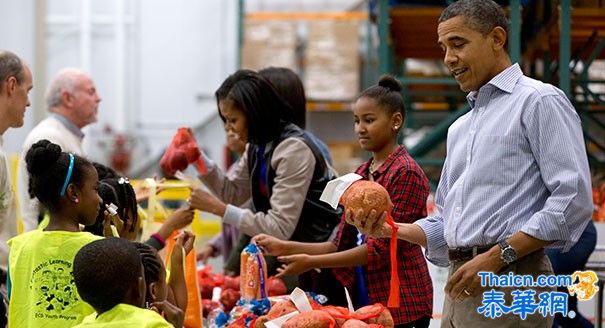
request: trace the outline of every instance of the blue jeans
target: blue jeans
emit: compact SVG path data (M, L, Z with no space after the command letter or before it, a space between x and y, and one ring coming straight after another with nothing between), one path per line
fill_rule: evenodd
M597 234L595 226L591 219L578 241L568 252L564 253L556 249L546 249L545 252L552 264L555 275L569 275L578 270L583 270L587 262L589 257L595 249L597 238ZM572 319L560 315L562 314L557 313L553 324L553 328L562 327L593 327L595 326L591 323L578 312L576 297L568 297L568 311L573 310L577 315ZM560 287L559 291L567 293L566 287Z

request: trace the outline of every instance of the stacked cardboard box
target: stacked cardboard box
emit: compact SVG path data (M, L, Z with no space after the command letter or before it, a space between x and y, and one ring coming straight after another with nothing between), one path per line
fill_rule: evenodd
M304 57L304 81L307 98L315 100L349 100L355 97L359 92L360 80L359 31L359 23L355 21L335 20L308 21L308 32Z
M271 66L286 67L298 72L296 51L297 43L297 27L296 22L280 20L246 20L244 29L245 33L241 53L241 64L242 68L257 70Z

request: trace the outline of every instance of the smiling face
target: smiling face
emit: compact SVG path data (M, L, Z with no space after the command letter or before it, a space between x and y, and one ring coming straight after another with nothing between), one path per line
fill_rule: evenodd
M244 113L231 99L227 99L219 101L219 110L221 115L224 120L224 127L227 133L236 135L240 142L245 145L248 141L249 138L248 133L248 124L247 119Z
M502 28L497 27L485 35L471 27L463 16L456 16L438 24L438 43L444 53L444 62L459 85L462 91L467 92L480 90L478 89L487 83L505 68L502 55L503 48L506 40L506 33Z

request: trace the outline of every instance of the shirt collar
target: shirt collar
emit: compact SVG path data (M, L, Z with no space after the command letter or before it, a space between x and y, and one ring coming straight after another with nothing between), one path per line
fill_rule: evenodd
M515 86L519 79L523 74L517 62L497 75L488 83L494 86L499 89L508 93L512 93Z
M392 153L391 153L385 161L374 173L375 180L379 175L380 176L386 171L387 171L396 158L400 156L406 152L405 146L401 145ZM366 180L369 176L369 169L372 159L370 159L360 167L361 174Z
M81 130L80 128L79 128L65 117L57 113L51 113L50 116L53 117L63 124L65 128L66 128L75 135L81 139L83 139L85 135Z
M503 91L508 93L512 93L513 89L520 78L523 74L517 62L501 72L490 80L487 84L481 87L480 90L495 87ZM479 91L470 91L466 97L467 101L471 106L471 108L474 108L475 104Z

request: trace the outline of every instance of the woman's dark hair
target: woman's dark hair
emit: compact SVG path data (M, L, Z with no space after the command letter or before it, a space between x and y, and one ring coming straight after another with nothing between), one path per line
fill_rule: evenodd
M217 90L215 94L217 105L222 101L228 100L233 102L236 106L242 110L247 120L248 126L248 137L249 141L257 144L264 143L274 140L279 136L283 126L283 121L289 122L289 116L292 111L291 107L282 100L269 82L254 71L248 70L238 70L227 78ZM224 122L225 120L219 109L219 115Z
M60 146L44 139L33 144L27 152L25 158L28 174L29 172L29 193L31 198L35 197L50 210L56 210L61 196L61 191L67 177L70 161L70 155L62 151ZM70 183L82 188L87 169L93 169L92 164L84 158L74 154L74 163L69 183Z
M159 259L157 255L157 250L151 246L140 242L136 242L134 243L139 253L143 266L145 279L147 287L151 283L160 281L163 268L162 264ZM149 298L149 293L147 293L147 301L151 301Z
M299 77L295 72L288 68L282 67L268 67L257 72L265 79L270 82L280 97L288 104L289 104L292 110L290 121L302 129L305 129L306 125L306 98L303 84ZM284 116L285 120L288 116Z
M109 237L94 241L82 247L77 253L73 262L73 271L74 281L79 294L83 300L91 305L99 313L108 311L116 305L127 301L129 291L137 288L141 270L141 258L134 245L125 239ZM131 304L138 306L140 304Z
M364 98L370 98L375 100L379 106L388 109L390 115L398 112L400 112L402 116L402 121L405 121L405 109L403 97L401 94L402 86L400 82L394 77L389 75L385 75L380 78L378 84L370 87L365 90L359 95L357 99Z
M86 226L84 230L103 237L103 226L105 206L114 203L118 208L117 212L121 220L126 220L128 212L132 214L135 221L132 225L133 232L138 225L138 216L136 195L132 186L129 182L127 178L119 177L121 178L107 178L99 181L98 192L99 195L102 199L102 205L94 225Z

